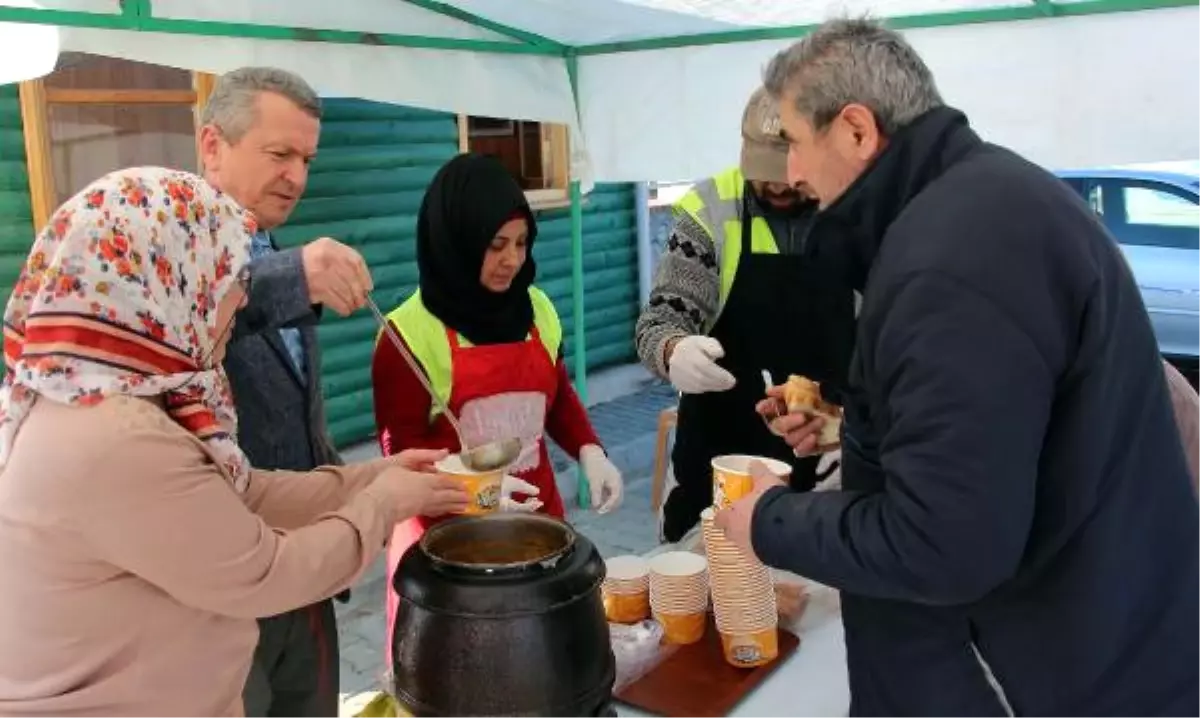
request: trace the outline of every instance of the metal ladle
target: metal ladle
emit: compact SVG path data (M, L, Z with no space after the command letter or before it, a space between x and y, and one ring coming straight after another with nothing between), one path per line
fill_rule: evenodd
M367 304L379 325L412 370L433 401L435 405L448 420L456 434L462 449L459 455L464 465L471 470L482 472L491 471L511 465L521 454L522 443L518 438L501 439L472 447L468 447L458 420L430 384L424 372L396 332L390 321L385 317L372 297L367 295Z

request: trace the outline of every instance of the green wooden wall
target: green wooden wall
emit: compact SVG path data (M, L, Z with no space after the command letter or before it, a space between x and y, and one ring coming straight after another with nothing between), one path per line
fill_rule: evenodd
M425 189L437 169L457 152L458 133L453 115L359 100L329 99L325 104L320 151L311 171L308 190L287 224L276 234L281 244L295 245L326 234L359 248L371 268L376 285L375 298L386 311L402 302L416 288L415 237L416 214ZM638 305L634 191L627 185L601 185L588 197L584 213L586 327L589 370L634 360L633 333ZM322 375L331 432L340 447L366 439L375 433L369 366L377 329L370 314L362 312L345 319L327 313L319 331L323 354ZM534 252L539 266L538 283L555 302L564 326L568 363L573 361L570 223L567 209L539 212L539 238Z
M27 257L33 238L33 229L21 115L16 85L0 85L0 301L7 303L13 285Z
M638 290L635 195L631 185L600 185L586 198L583 216L585 320L588 370L592 370L636 360L633 338L638 308ZM554 301L564 328L566 339L566 360L574 368L573 300L571 276L571 246L569 210L561 209L539 212L539 235L534 253L538 263L538 284Z

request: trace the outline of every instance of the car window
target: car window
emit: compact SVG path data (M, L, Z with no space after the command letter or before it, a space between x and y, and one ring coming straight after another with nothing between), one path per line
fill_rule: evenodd
M1126 245L1200 250L1200 205L1195 195L1182 188L1151 180L1109 178L1095 182L1090 189L1088 200L1093 209L1103 217L1105 224L1121 244Z
M1158 189L1142 186L1128 186L1123 188L1126 224L1139 225L1200 228L1200 205L1181 196Z

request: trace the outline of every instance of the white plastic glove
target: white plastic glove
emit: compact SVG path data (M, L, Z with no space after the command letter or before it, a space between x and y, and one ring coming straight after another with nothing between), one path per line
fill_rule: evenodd
M822 455L818 463L816 471L818 476L833 468L833 471L825 478L817 483L813 490L818 491L841 490L841 449L829 452Z
M717 340L706 336L693 335L682 338L674 345L669 360L669 377L675 388L684 393L691 394L726 391L732 388L736 382L732 374L716 364L716 360L724 356L724 349Z
M498 507L500 511L511 512L536 512L544 503L535 497L541 492L537 487L519 478L506 474L501 481L501 496ZM516 501L511 498L512 493L525 494L530 497L521 502Z
M584 445L580 451L579 463L588 480L591 496L591 505L598 513L603 514L615 509L621 502L623 495L623 481L620 472L608 458L598 445Z

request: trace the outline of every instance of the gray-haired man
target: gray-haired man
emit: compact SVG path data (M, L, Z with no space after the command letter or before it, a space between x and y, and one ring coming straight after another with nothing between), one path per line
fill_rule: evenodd
M853 715L1197 715L1200 710L1200 660L1197 641L1200 519L1150 319L1117 244L1078 196L1051 173L977 136L962 113L944 105L929 68L900 34L868 20L838 20L820 27L770 62L764 84L779 101L784 135L790 143L789 178L811 187L822 205L813 232L834 231L842 247L870 266L844 402L842 491L798 494L759 473L754 491L717 516L725 533L767 562L841 590ZM806 439L800 430L783 432L794 445Z
M237 315L236 340L230 344L224 364L234 394L239 417L239 443L254 466L267 469L305 470L340 461L327 435L319 377L319 357L315 328L323 304L344 315L361 307L372 280L359 253L335 240L321 237L299 249L279 251L268 233L286 220L305 189L310 162L316 154L320 128L320 99L305 81L292 73L272 68L240 68L220 78L204 110L199 141L206 179L256 215L262 230L253 243L248 305ZM332 603L326 602L260 621L260 640L245 692L246 715L336 716L338 712L338 641Z

